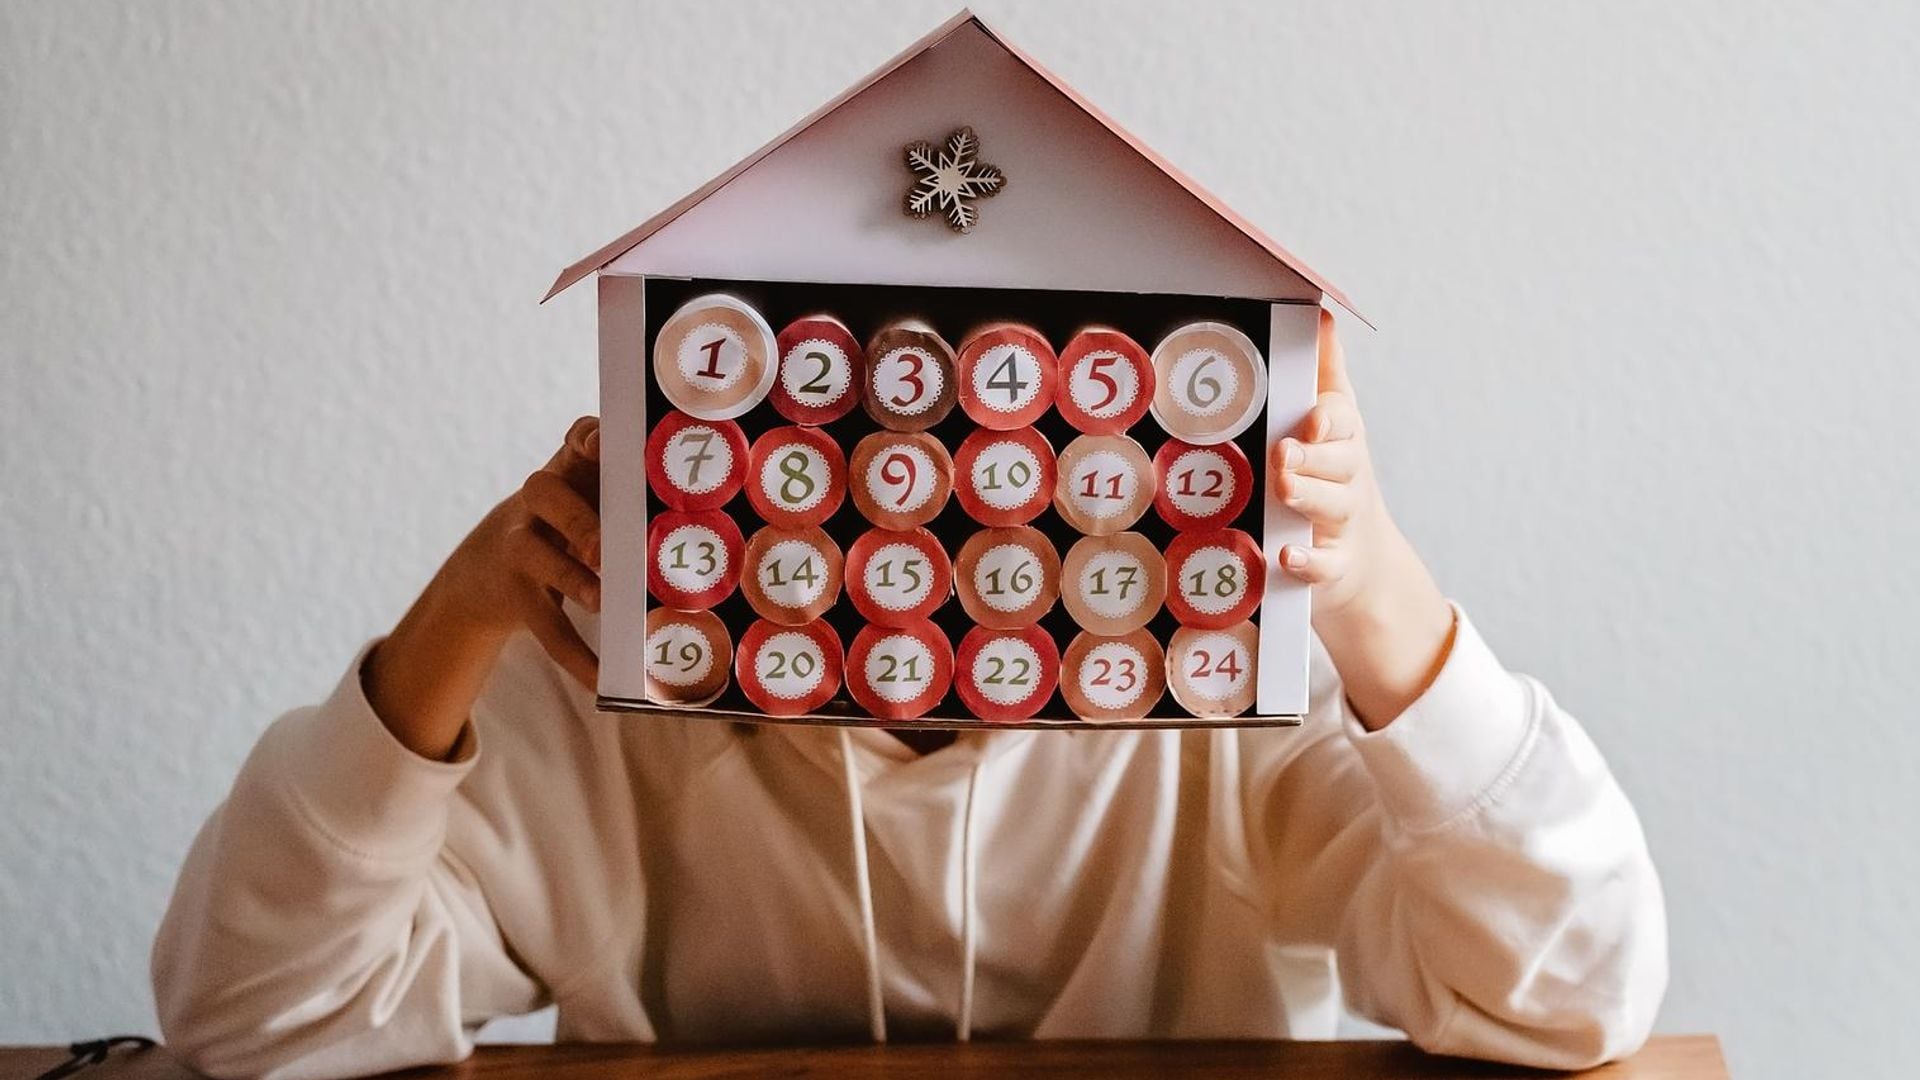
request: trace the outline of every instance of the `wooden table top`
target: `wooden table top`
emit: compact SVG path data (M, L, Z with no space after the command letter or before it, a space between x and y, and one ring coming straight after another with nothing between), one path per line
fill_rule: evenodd
M461 1065L396 1074L414 1080L454 1078L585 1080L729 1080L770 1075L865 1080L893 1077L1035 1075L1058 1077L1194 1077L1275 1080L1364 1080L1389 1077L1422 1080L1495 1080L1568 1075L1426 1055L1401 1042L1184 1041L1180 1042L1084 1041L1035 1041L1014 1043L908 1044L797 1048L703 1049L617 1044L577 1044L557 1046L486 1046ZM1717 1039L1710 1035L1658 1036L1632 1058L1575 1075L1592 1080L1725 1080L1728 1076ZM110 1063L80 1071L78 1080L192 1080L196 1075L162 1050L116 1052ZM0 1048L0 1078L28 1080L68 1058L64 1048Z

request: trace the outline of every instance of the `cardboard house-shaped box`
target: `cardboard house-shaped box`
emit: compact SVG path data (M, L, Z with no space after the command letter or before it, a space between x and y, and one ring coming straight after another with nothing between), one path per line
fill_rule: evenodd
M1231 519L1269 568L1283 544L1310 541L1308 525L1273 499L1265 484L1265 447L1296 426L1314 401L1319 310L1349 302L1291 255L1128 134L978 17L964 11L794 127L657 216L563 271L548 296L598 274L602 411L603 600L599 696L602 709L732 720L965 727L986 723L957 691L998 660L965 646L942 657L955 688L883 717L834 690L902 660L849 647L874 620L844 597L797 620L828 628L831 677L805 707L771 717L741 683L781 671L751 668L745 640L757 614L734 586L751 565L698 604L722 640L652 620L675 619L649 592L666 507L649 481L649 441L680 422L655 356L683 304L734 300L752 323L774 331L804 316L829 315L847 328L852 351L885 325L909 325L954 340L1007 319L1046 338L1050 376L1068 379L1068 343L1082 327L1111 327L1133 337L1161 369L1152 411L1127 430L1149 454L1172 439L1165 411L1223 387L1201 370L1163 367L1164 342L1179 328L1206 325L1251 345L1255 371L1212 371L1249 400L1241 429L1213 442L1242 451L1251 472L1231 480L1246 491ZM1243 686L1232 709L1183 708L1173 695L1104 716L1126 727L1296 724L1307 706L1308 590L1277 571L1252 580L1254 610L1236 626L1254 655L1225 667L1194 644L1171 598L1134 632L1150 636L1161 670L1142 677L1188 687L1193 674ZM1032 727L1079 727L1100 713L1092 683L1115 673L1113 657L1079 648L1082 682L994 720ZM859 539L878 520L852 498L823 522L852 594ZM1071 639L1106 640L1052 599L1033 631L1057 678ZM1080 530L1058 502L1030 521L1068 558L1046 586L1070 594ZM858 439L883 428L859 410L820 430L853 459L835 482L860 486ZM926 526L956 571L963 541L982 528L954 499ZM971 426L957 409L928 432L959 485ZM929 621L956 644L980 623L941 581ZM1170 558L1182 541L1168 510L1147 510L1127 533ZM1089 428L1062 420L1065 405L1019 424L1058 450ZM744 496L703 512L736 521L742 536L761 530L764 518ZM736 418L747 443L790 421L762 404ZM649 668L650 646L667 665L684 656L688 677L677 682ZM729 462L748 456L744 441L718 453ZM1175 595L1181 568L1161 567ZM1169 375L1186 387L1169 407ZM717 561L742 560L736 539ZM1172 486L1164 469L1145 483ZM1190 574L1204 591L1206 565ZM964 395L968 377L947 373ZM704 688L683 694L696 674Z

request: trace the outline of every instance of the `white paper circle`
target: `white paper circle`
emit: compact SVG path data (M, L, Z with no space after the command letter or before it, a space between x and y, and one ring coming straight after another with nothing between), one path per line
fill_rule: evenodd
M1015 612L1031 606L1042 593L1043 572L1032 550L1023 545L1006 543L992 546L976 562L973 571L973 589L982 602L994 610L1002 612ZM1028 587L1023 590L1016 587L1022 582Z
M1076 583L1077 594L1088 609L1102 618L1122 619L1137 611L1149 596L1147 570L1133 554L1121 549L1106 549L1090 557L1082 567Z
M795 631L783 631L770 635L761 646L755 659L755 676L768 694L780 699L793 700L804 697L819 687L827 666L825 656L819 643L810 635Z
M1018 636L1008 635L993 639L982 646L974 658L971 669L972 684L984 698L995 704L1009 706L1028 700L1034 693L1042 673L1041 658L1033 645Z
M911 701L922 696L930 689L935 672L934 657L925 643L909 634L891 634L877 641L866 657L864 667L866 683L878 697L896 704Z
M1108 419L1121 415L1137 401L1142 390L1138 371L1131 360L1114 350L1095 350L1084 354L1075 361L1068 374L1067 391L1072 401L1081 411L1099 419Z
M718 323L705 323L682 336L677 349L676 361L681 375L690 387L700 392L718 392L726 390L739 382L747 366L747 345L736 330Z
M656 570L670 587L688 593L702 593L723 581L728 571L728 554L722 538L712 529L704 525L684 525L673 529L660 545Z
M1194 638L1184 646L1179 662L1183 665L1181 676L1191 694L1205 701L1225 701L1246 688L1254 673L1254 661L1239 638L1225 632L1208 632Z
M812 604L824 595L828 582L828 571L821 553L814 545L804 541L788 539L771 544L762 554L756 572L756 580L762 592L771 603L782 608L799 609Z
M1182 452L1173 461L1163 482L1162 490L1176 508L1194 518L1204 519L1218 513L1231 503L1235 494L1235 474L1227 458L1219 451L1203 447Z
M714 659L711 644L704 633L685 622L666 622L645 638L645 675L667 686L692 686L704 680L712 669Z
M1248 586L1246 568L1239 554L1225 547L1211 545L1195 549L1178 568L1179 579L1175 584L1189 605L1203 614L1217 615L1230 610L1240 603Z
M897 415L917 415L933 408L945 389L943 368L939 361L925 350L910 346L902 346L888 352L874 363L870 377L875 390L875 400L885 409Z
M762 494L774 505L793 512L803 512L821 504L828 497L831 472L829 462L817 448L803 443L795 442L784 445L766 457L762 464L758 480Z
M1038 456L1025 445L1009 439L991 443L974 458L970 470L971 488L985 504L999 510L1011 510L1030 504L1040 492L1043 476Z
M1030 349L1016 343L1004 343L991 346L981 353L972 370L972 389L974 397L981 405L995 412L1014 413L1032 404L1038 397L1042 382L1041 362Z
M733 466L733 450L722 433L707 425L694 424L681 429L669 440L662 453L663 462L673 487L690 494L704 494L716 490L725 482Z
M841 400L851 390L852 368L850 359L839 345L822 338L809 338L797 344L787 352L779 376L786 394L800 404L816 408L829 406ZM826 357L824 372L820 356Z
M1078 672L1079 690L1092 705L1103 710L1124 709L1140 699L1148 683L1147 661L1138 648L1125 642L1109 641L1093 646L1086 654Z
M1068 498L1078 511L1090 519L1101 520L1121 515L1135 505L1139 492L1141 478L1135 463L1119 453L1109 450L1098 450L1080 458L1074 463L1067 487Z
M936 468L931 456L921 447L905 443L890 446L872 457L862 479L872 500L885 512L910 513L929 503L936 491ZM905 485L885 479L888 472L897 477L902 467L895 455L902 455L912 463Z
M891 611L906 611L918 607L930 597L934 584L934 571L925 552L913 545L904 543L887 543L879 547L863 566L862 583L868 596L878 605Z

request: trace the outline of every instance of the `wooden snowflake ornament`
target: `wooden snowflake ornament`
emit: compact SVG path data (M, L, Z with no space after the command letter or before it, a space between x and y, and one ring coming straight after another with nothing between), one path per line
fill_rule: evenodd
M906 213L916 218L925 218L937 210L942 211L948 226L958 233L968 233L979 221L979 211L972 200L994 196L1005 186L1006 177L998 168L978 161L979 141L971 127L962 127L949 135L943 147L917 141L905 148L906 165L918 177L904 200Z

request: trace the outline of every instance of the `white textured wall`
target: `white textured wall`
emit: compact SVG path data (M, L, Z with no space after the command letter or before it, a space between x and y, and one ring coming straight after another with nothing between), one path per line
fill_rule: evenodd
M1349 289L1385 329L1354 343L1362 394L1398 515L1510 664L1542 675L1590 726L1640 805L1670 891L1675 971L1663 1028L1721 1031L1742 1077L1891 1076L1918 1053L1920 748L1913 418L1920 298L1920 11L1901 3L1005 3L983 5L1051 65ZM152 1027L145 954L179 857L263 724L325 690L358 641L386 626L470 521L528 470L594 397L591 289L534 306L554 270L691 188L950 13L949 2L634 4L12 3L0 7L0 1043Z

